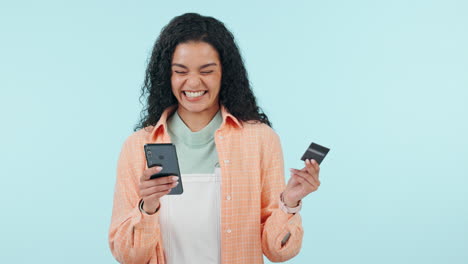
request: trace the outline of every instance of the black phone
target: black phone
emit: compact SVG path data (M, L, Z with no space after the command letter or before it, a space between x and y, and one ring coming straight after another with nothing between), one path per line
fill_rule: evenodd
M320 145L312 142L302 157L301 160L305 161L307 159L313 159L320 165L323 160L329 151L330 149Z
M173 188L168 194L171 195L182 194L183 190L182 179L180 171L175 145L169 143L151 144L145 144L144 147L147 163L148 168L156 166L161 166L162 170L158 173L151 176L150 179L169 176L179 176L178 180L179 184Z

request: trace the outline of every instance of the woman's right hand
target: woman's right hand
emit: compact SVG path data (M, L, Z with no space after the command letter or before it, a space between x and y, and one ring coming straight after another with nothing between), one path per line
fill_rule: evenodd
M178 176L168 176L150 179L151 176L161 171L163 167L157 166L150 168L144 170L143 174L140 178L139 189L139 194L143 201L143 210L150 214L155 212L159 206L160 198L168 193L179 183L177 182Z

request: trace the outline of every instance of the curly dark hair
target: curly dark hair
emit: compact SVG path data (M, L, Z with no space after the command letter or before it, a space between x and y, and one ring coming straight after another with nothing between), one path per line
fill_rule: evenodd
M134 129L135 131L142 128L156 124L167 107L178 103L171 90L171 63L174 50L178 44L194 41L208 43L216 49L219 55L222 69L221 86L219 97L220 103L234 116L241 121L251 121L264 123L271 127L269 119L257 105L255 97L252 92L242 57L233 35L222 22L212 17L205 16L195 13L187 13L173 18L162 30L154 45L151 56L146 70L144 83L141 89L140 104L142 97L147 96L147 103L141 112L141 119Z

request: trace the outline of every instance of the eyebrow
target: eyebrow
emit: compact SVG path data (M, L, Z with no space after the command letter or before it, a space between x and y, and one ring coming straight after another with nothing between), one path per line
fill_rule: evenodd
M199 67L200 70L207 67L211 66L215 66L218 64L214 63L207 63L209 64L205 64ZM173 62L172 66L176 66L186 69L188 69L188 67L182 64L174 63Z

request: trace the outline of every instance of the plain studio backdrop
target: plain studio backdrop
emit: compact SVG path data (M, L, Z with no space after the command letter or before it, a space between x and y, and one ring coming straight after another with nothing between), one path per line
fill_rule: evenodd
M468 263L468 14L468 3L464 1L398 1L92 1L3 1L0 5L0 113L1 121L0 152L1 174L0 263L116 263L109 249L107 237L111 214L117 160L123 141L132 133L142 107L138 101L146 64L156 37L171 18L186 12L195 12L220 19L234 33L244 58L254 92L281 139L285 160L285 178L289 179L288 167L302 168L300 158L311 141L332 148L321 167L321 188L305 198L301 213L305 232L301 253L286 263Z

